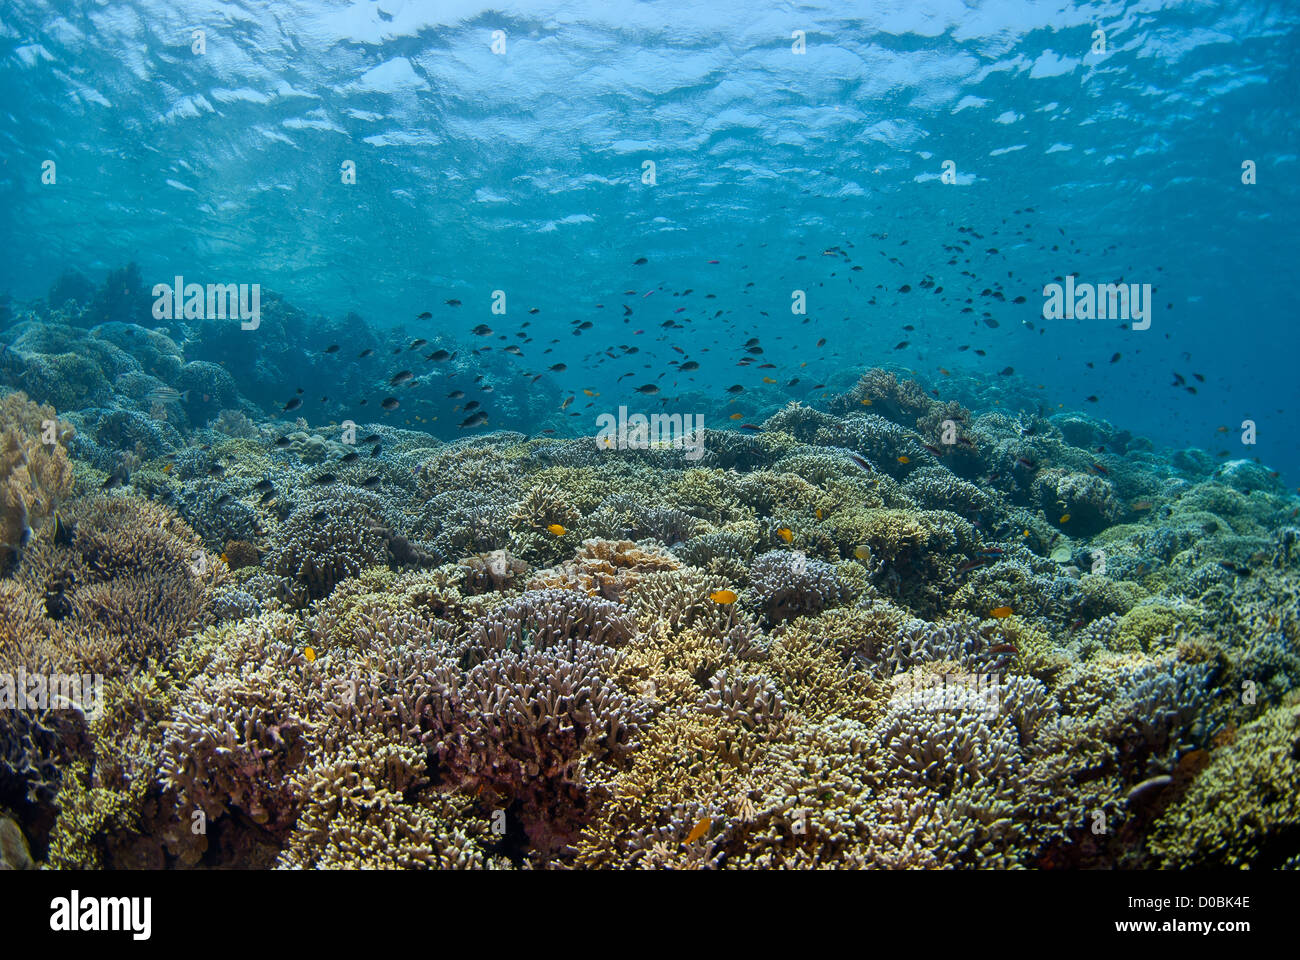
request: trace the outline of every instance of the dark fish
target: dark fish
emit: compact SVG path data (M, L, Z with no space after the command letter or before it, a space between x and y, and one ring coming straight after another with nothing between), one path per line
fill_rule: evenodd
M993 328L997 328L999 325L998 321L991 317L984 317L983 320L988 327Z
M468 428L477 426L486 423L488 418L486 411L479 411L460 423L460 428Z
M736 394L740 393L744 391L744 386L737 384L728 387L726 391L727 393Z
M319 485L324 485L331 484L337 481L337 477L335 474L326 472L312 479L312 483Z
M273 489L273 483L268 479L263 479L256 484L252 489L256 492L264 492Z
M636 388L636 392L649 395L657 394L661 391L658 386L654 384L647 384Z
M409 370L403 370L393 376L390 380L390 386L395 386L412 378L414 374Z
M562 372L567 369L567 365L563 363L558 363L551 366L549 370L553 372Z
M358 355L358 359L363 359L371 356L375 351L371 348L367 348Z
M302 401L300 397L295 397L286 403L283 409L286 412L298 409L302 405Z
M445 349L440 349L433 352L425 357L426 360L431 360L435 362L441 362L446 360L451 356Z
M388 411L391 411L398 408L399 402L395 397L388 397L383 400L381 404L382 408Z
M634 265L644 265L648 263L648 259L644 257L641 257L634 261Z
M474 400L464 405L464 410L468 412L475 409L479 407L480 405L479 401Z
M540 312L539 308L534 307L527 312L531 315L538 314Z
M280 449L288 448L291 444L291 441L285 436L281 436L276 439L273 445Z
M234 499L231 493L225 493L215 501L215 506L220 507L226 505Z
M471 330L472 335L487 336L492 334L493 332L491 328L485 324L480 324Z
M381 479L379 475L375 475L365 479L362 483L362 486L366 488L373 488L379 486Z
M224 476L225 472L225 468L219 464L215 464L208 470L209 476L217 478Z
M681 364L679 368L679 372L690 372L699 369L699 364L694 361L686 361Z
M800 378L793 378L785 384L786 387L792 387L796 385L800 382Z
M365 444L376 442L380 440L380 436L376 433L372 433L366 437L361 440L360 443Z
M465 395L464 391L459 389L451 392L447 394L447 398L452 399L462 399Z
M370 455L371 458L375 458L378 457L381 451L381 444L376 444L372 449Z
M462 302L458 299L449 299L445 301L446 305L453 306L460 306Z
M337 344L333 344L325 349L324 354L332 354L338 352L341 347Z
M328 508L322 508L314 513L311 517L312 522L316 522L318 523L324 521L328 515Z
M822 338L817 341L816 346L819 348L825 345L827 341L826 338Z
M408 347L409 350L415 350L429 342L423 338L417 338Z
M1086 402L1099 402L1099 398L1095 395L1091 395L1086 398Z
M856 455L850 454L850 459L864 471L871 472L873 467L864 459Z
M907 348L909 345L909 341L904 340L897 344L894 349L896 350L903 349Z
M432 312L426 311L418 315L416 319L422 320L426 320L432 318Z
M359 459L359 453L352 451L340 457L340 463L351 463Z
M1009 376L1014 374L1014 367L1008 366L1001 371L999 375L1004 376Z
M1121 353L1117 352L1112 355L1109 362L1113 364L1117 362L1121 359Z

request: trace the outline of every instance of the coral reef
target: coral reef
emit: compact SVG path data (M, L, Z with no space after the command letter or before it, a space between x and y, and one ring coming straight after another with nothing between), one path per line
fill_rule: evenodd
M669 449L600 451L588 438L501 432L443 442L399 420L339 425L351 409L325 407L328 419L267 419L291 372L333 376L331 393L372 391L379 364L340 371L327 351L309 357L289 332L315 320L268 294L256 359L226 324L150 329L137 276L126 270L98 292L71 274L51 289L61 313L24 316L4 332L3 383L23 390L0 397L0 669L103 674L100 701L0 709L0 865L75 868L888 868L1284 866L1296 864L1296 704L1300 699L1300 501L1258 464L1162 450L1097 418L982 405L977 394L948 397L899 371L870 370L823 405L768 405L745 430L706 430L698 461ZM491 372L498 358L454 360L460 372ZM355 317L357 343L384 343Z

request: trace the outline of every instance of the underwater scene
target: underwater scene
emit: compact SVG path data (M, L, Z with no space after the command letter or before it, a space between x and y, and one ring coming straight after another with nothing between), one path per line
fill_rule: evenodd
M0 869L1279 869L1300 867L1300 492L1295 335L1299 6L1250 2L740 2L317 0L5 0L0 38Z

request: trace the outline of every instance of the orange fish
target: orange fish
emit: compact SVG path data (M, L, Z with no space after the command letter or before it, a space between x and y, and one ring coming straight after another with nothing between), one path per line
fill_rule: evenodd
M872 401L868 398L863 397L860 404L869 406L872 405Z
M816 508L815 513L816 519L821 520L823 519L823 512L821 508Z
M588 396L591 397L599 396L599 392L595 392L590 389L584 388L583 393Z
M316 658L316 653L312 647L306 647L304 650L304 657L309 663L314 661Z
M1071 515L1068 513L1061 515L1059 522L1061 524L1065 524L1071 519Z
M711 593L710 598L716 603L723 605L729 605L735 603L738 597L736 593L728 589L721 589Z
M1131 504L1131 509L1136 512L1139 512L1151 509L1154 504L1150 501L1141 500L1143 501L1136 501Z
M556 523L552 523L545 528L552 534L557 537L562 536L566 533L566 528L560 524Z
M777 381L771 377L765 376L762 378L762 382L768 384L775 384Z
M744 414L740 413L735 413L730 415L729 419L734 420L738 420L743 419Z
M788 544L792 542L793 534L791 530L783 527L778 529L776 532L781 539Z
M692 843L704 836L710 828L712 823L711 818L705 816L697 823L687 836L684 842L688 844Z
M1011 615L1014 612L1010 606L1001 606L990 611L990 616L994 618L1005 618Z
M164 465L162 471L164 474L168 474L171 472L173 465L172 463L168 463Z
M899 463L904 464L910 463L910 458L904 455L900 455L897 459Z

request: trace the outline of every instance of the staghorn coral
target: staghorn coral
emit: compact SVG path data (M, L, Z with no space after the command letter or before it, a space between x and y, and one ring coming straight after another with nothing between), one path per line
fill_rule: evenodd
M816 613L826 607L848 602L851 593L832 567L824 562L799 556L791 552L776 550L758 556L751 570L751 591L756 606L765 612L768 622L773 624L804 614Z

